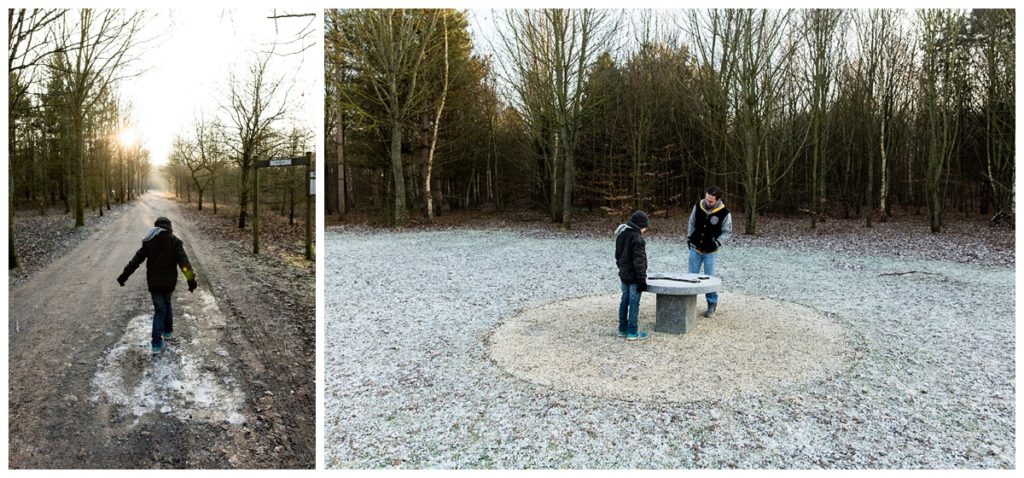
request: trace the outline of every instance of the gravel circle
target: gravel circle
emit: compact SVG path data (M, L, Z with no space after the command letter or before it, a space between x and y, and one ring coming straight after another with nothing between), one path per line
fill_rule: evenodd
M850 365L827 380L781 386L765 394L726 396L683 402L641 399L623 400L554 389L515 378L488 358L487 339L501 322L527 309L578 297L618 292L611 233L603 239L538 238L510 232L461 230L421 232L327 231L325 261L325 456L328 467L371 468L1015 468L1015 389L1014 269L952 262L735 245L722 250L717 273L723 279L722 310L732 307L729 296L742 294L799 304L813 309L853 335ZM669 271L686 269L686 245L678 241L652 238L647 242L651 270ZM617 319L609 313L607 328L614 329Z
M566 300L527 310L501 323L487 339L489 358L515 378L563 391L626 400L651 400L685 402L766 393L827 379L841 371L852 358L852 337L834 321L811 308L781 301L739 293L722 294L723 304L711 320L698 316L696 328L685 334L655 333L655 294L642 294L639 327L652 335L643 342L629 342L617 337L615 316L619 302L619 294L591 296Z

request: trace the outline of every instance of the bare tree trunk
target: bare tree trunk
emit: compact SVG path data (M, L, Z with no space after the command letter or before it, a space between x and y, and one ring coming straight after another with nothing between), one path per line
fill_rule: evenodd
M75 166L75 199L74 203L75 217L75 227L80 227L84 226L84 172L84 154L82 142L82 135L83 137L81 111L75 113L73 122L74 126L73 140L74 144L73 150L73 159Z
M490 118L491 119L489 133L490 131L491 157L494 165L493 178L495 183L494 188L494 198L496 210L501 211L503 208L503 204L499 178L499 174L497 148L495 136L494 119L493 113Z
M746 132L746 143L745 147L746 163L746 179L744 187L745 197L744 206L746 218L745 234L756 235L756 181L752 180L753 174L753 166L756 160L754 157L754 141L755 135L749 127Z
M429 209L429 165L431 150L430 134L431 130L429 115L425 110L419 116L419 133L420 171L419 184L421 185L420 192L421 211L424 217L432 220L431 213Z
M109 167L109 152L104 159L103 179L102 183L103 187L103 196L107 210L110 211L110 191L109 176L110 172Z
M240 230L245 228L246 220L247 208L249 200L249 178L250 168L242 166L241 170L240 185L239 214L238 226Z
M557 223L562 220L561 211L562 197L561 199L563 184L561 176L563 169L564 156L561 154L563 138L560 134L554 134L554 141L552 141L553 146L550 152L552 156L552 167L551 178L552 188L550 201L552 222Z
M447 93L449 84L449 51L447 21L447 13L443 11L444 51L443 56L444 60L443 81L442 91L438 107L434 118L432 136L427 157L425 162L423 186L424 203L428 220L433 223L435 217L431 187L431 182L432 170L438 135L441 115L445 106Z
M9 172L8 177L8 200L9 208L8 213L9 222L8 220L9 263L9 269L14 269L19 267L19 262L15 247L15 242L16 235L14 225L14 193L13 172ZM15 122L11 121L8 126L9 130L9 147L8 151L11 156L15 155L16 137L16 131Z
M563 187L561 226L563 230L571 228L572 196L573 192L574 172L574 164L573 149L568 142L563 144L565 158L564 159ZM567 135L563 127L563 137Z
M346 194L346 184L344 147L345 137L345 127L343 114L339 105L339 109L336 116L336 132L337 172L337 213L339 218L344 216L347 211Z
M886 115L884 107L881 115L880 136L880 160L881 158L880 171L881 177L879 194L880 200L880 222L887 222L887 166L886 143Z
M812 118L813 139L812 152L812 163L811 188L812 192L811 205L811 218L810 229L816 229L817 223L817 218L820 213L819 208L819 193L818 182L820 163L821 147L819 137L820 118L818 117L817 108ZM817 99L814 104L817 106Z
M866 227L873 227L872 221L874 212L873 183L873 155L869 153L866 155L867 167L867 174L865 183L866 187L865 197L866 207L866 211L865 215L866 219Z
M49 177L47 173L47 166L49 159L48 149L45 134L44 132L41 141L43 160L39 162L40 171L40 175L42 179L42 189L40 198L38 203L39 207L40 215L46 215L46 209L45 211L47 197L50 197L51 205L53 201L52 199L49 181Z
M394 226L400 228L405 226L407 222L406 197L403 166L401 153L402 133L402 126L400 121L392 121L392 126L390 151L391 159L391 167L395 190L394 205L395 210L393 216Z

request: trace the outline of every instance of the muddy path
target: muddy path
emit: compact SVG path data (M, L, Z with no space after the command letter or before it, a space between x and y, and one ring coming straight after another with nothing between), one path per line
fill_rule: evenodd
M315 457L315 366L313 348L293 319L276 313L276 298L263 293L234 266L231 253L214 238L205 236L172 201L151 193L137 201L129 211L9 292L9 456L11 468L313 468ZM152 305L145 283L145 266L141 266L122 289L114 280L139 246L143 235L158 215L170 218L199 276L199 289L189 294L181 276L173 300L175 336L163 353L152 357L149 348Z

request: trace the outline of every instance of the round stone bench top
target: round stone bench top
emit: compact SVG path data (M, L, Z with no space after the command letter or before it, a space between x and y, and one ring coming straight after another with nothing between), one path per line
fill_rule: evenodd
M648 276L646 292L655 294L676 295L691 295L704 294L718 291L721 285L721 279L718 277L692 273L650 273ZM698 280L698 277L708 277L710 278L701 280L697 283L681 281L672 279Z

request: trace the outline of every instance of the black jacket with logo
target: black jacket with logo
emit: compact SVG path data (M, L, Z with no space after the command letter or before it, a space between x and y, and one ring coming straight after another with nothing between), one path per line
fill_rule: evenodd
M616 233L616 242L615 257L619 272L619 278L623 283L632 284L646 284L647 276L647 259L645 247L645 241L640 231L641 228L630 222L618 226Z
M181 268L187 279L195 277L181 240L170 231L155 226L149 230L143 240L142 245L125 268L119 280L125 280L145 261L147 266L146 273L148 289L151 293L169 293L174 291L177 281L177 268Z
M714 253L731 236L732 226L731 215L723 202L719 201L713 209L708 209L705 202L701 200L692 210L688 225L688 243L700 253Z

